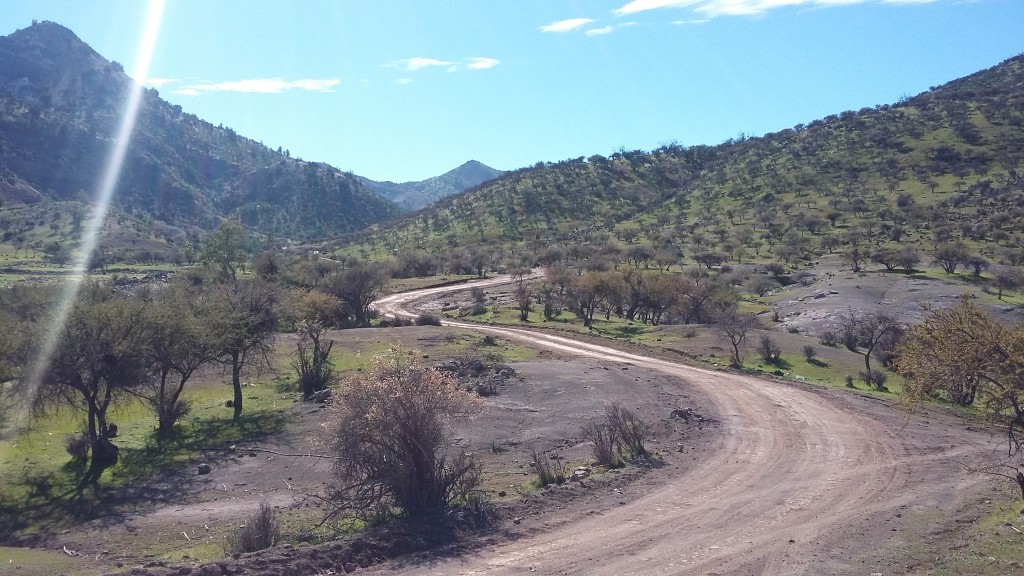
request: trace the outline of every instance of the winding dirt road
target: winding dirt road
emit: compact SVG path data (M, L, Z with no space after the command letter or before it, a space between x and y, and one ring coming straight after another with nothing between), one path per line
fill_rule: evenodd
M990 454L997 441L989 435L952 426L940 414L910 420L881 401L860 396L712 371L632 354L545 333L446 321L448 326L482 331L603 362L637 364L674 376L706 395L718 407L724 438L721 448L697 467L642 497L557 528L456 556L386 564L377 569L387 574L587 574L591 575L660 574L835 574L911 573L923 568L922 559L946 552L934 543L972 502L976 506L983 480L965 476L956 462ZM393 295L377 302L385 314L413 316L413 303L454 289L446 287ZM499 278L454 288L495 285L508 280Z

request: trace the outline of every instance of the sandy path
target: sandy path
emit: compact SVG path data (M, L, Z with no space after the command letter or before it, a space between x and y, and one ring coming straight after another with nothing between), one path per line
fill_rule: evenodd
M726 437L722 448L699 467L645 496L551 532L543 532L457 557L382 566L381 572L407 574L676 574L870 574L878 569L858 563L877 549L897 550L926 535L927 529L902 517L938 512L950 515L971 491L972 480L966 480L953 462L990 449L995 441L986 435L923 422L908 424L898 412L872 401L790 385L652 359L544 333L446 321L449 326L479 330L602 361L639 364L685 380L705 393L718 407ZM387 314L409 315L412 301L451 290L442 288L389 296L377 304ZM477 285L500 284L501 278Z

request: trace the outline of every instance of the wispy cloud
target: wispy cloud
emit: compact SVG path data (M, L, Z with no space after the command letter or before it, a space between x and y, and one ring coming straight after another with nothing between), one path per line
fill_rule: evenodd
M156 88L160 88L166 85L178 83L182 80L179 79L165 78L146 78L146 86Z
M498 59L486 57L475 57L467 59L465 65L467 69L474 70L481 70L490 69L500 64Z
M415 80L411 78L400 78L395 80L396 85L405 85L412 84Z
M583 33L587 36L594 36L605 35L609 34L615 30L614 26L609 25L600 28L588 29Z
M195 96L211 92L227 92L273 94L277 94L292 90L298 90L316 92L333 92L335 87L341 83L339 79L302 79L289 81L279 78L263 78L213 83L215 82L201 82L183 86L174 91L175 94L190 96Z
M431 67L449 67L455 64L454 62L431 58L417 57L407 59L398 61L392 63L386 66L398 68L409 71L414 71Z
M548 32L561 33L568 32L579 29L594 22L594 20L589 18L573 18L571 19L557 21L539 28L543 32Z
M466 58L459 61L440 60L440 59L420 57L416 57L398 61L385 65L387 67L397 68L402 70L411 72L433 67L443 67L449 72L458 72L464 70L483 70L493 68L500 64L500 60L488 57L476 57Z
M730 16L751 16L763 14L775 9L786 7L823 7L871 3L880 4L929 4L938 0L633 0L613 11L618 17L653 10L672 8L678 9L688 8L707 17Z

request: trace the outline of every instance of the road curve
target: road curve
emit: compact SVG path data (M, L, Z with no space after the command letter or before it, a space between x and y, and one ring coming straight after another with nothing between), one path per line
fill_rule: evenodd
M699 466L640 498L558 529L495 545L452 558L432 559L428 562L384 565L377 570L390 574L586 574L590 575L761 574L870 574L882 570L860 562L895 537L918 538L917 534L895 535L896 529L914 531L915 526L901 523L902 514L952 514L954 505L976 480L963 478L954 464L992 446L991 437L933 425L919 438L901 415L876 402L781 383L678 364L540 332L446 321L447 326L477 330L604 362L637 364L680 378L706 395L717 406L725 436L722 447ZM384 314L411 316L414 301L455 289L500 284L500 278L457 287L436 288L388 296L376 304Z

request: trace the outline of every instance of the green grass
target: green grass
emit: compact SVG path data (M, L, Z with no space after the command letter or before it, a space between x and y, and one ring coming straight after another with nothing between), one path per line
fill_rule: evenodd
M446 283L477 278L475 275L438 275L433 276L413 278L393 279L388 282L385 288L385 293L396 293L426 288Z
M67 555L61 550L47 550L32 548L0 547L0 574L26 574L30 568L32 574L61 574L70 575L90 573L95 574L95 568L88 570L81 565L82 561Z
M185 397L192 402L193 411L177 427L172 438L158 439L155 434L155 417L147 406L138 401L123 404L110 412L108 418L119 425L119 435L115 442L120 448L119 462L104 473L98 491L87 490L77 494L76 487L85 470L85 463L73 460L65 450L64 439L82 430L81 415L67 409L59 413L33 419L24 414L15 423L16 427L0 445L0 464L9 480L0 485L0 537L35 532L54 532L80 521L117 511L108 508L107 495L111 490L124 487L137 480L147 478L189 458L200 450L210 447L221 447L247 439L260 438L283 429L287 417L284 408L290 405L292 395L278 393L271 384L258 383L244 388L245 407L240 423L232 422L232 411L224 406L224 400L231 397L230 386L209 382L186 391Z
M998 576L1024 573L1024 560L1021 555L1021 550L1024 545L1024 535L1007 526L1007 522L1019 530L1024 530L1024 518L1021 514L1021 501L1018 497L993 499L990 513L975 524L971 530L966 545L954 548L949 555L942 559L931 573L936 576L951 576L965 574L984 576Z

